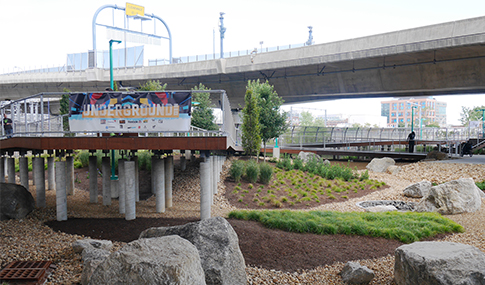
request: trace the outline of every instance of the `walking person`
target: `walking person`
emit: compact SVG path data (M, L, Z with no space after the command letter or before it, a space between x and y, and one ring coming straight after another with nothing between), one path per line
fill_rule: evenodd
M415 138L415 133L413 130L408 136L407 140L409 143L409 152L412 153L414 152Z
M7 137L8 138L12 138L13 131L12 120L9 118L8 118L6 114L4 114L3 123L4 128L5 132L5 134Z

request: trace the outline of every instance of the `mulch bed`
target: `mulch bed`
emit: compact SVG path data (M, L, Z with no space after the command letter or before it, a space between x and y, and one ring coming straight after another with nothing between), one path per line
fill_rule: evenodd
M294 272L304 269L309 269L333 263L337 261L344 262L352 260L375 258L394 253L394 249L402 245L399 241L359 236L339 235L322 235L293 233L265 228L259 222L227 219L238 235L239 244L247 265L279 270L287 272ZM71 218L66 221L47 221L46 225L57 231L73 234L82 235L96 239L106 239L115 241L128 242L137 239L142 231L147 228L180 225L197 220L194 219L139 218L131 221L115 218L92 219L86 218Z

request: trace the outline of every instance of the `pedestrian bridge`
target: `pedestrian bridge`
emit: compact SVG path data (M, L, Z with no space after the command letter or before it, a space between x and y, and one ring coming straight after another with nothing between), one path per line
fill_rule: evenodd
M244 105L244 96L248 80L260 79L269 81L281 97L288 103L349 98L428 96L437 95L485 93L485 74L482 67L485 63L485 17L474 18L364 37L283 50L212 60L115 70L114 79L126 86L137 86L147 80L158 80L168 84L168 89L182 89L189 90L194 86L202 83L213 89L226 90L233 108ZM80 71L37 73L20 73L0 75L0 99L18 99L42 92L62 92L64 88L81 92L105 90L109 83L109 70L93 68Z

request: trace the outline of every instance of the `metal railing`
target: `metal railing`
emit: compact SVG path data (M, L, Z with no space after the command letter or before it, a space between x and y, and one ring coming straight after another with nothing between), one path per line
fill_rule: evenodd
M3 70L0 74L5 75L16 75L36 73L45 73L78 72L84 71L89 68L85 63L86 68L81 68L82 65L76 65L73 63L68 63L61 66L40 66L39 68L35 67L33 69L29 67L15 67L11 70ZM235 51L224 52L224 58L243 56L250 55L253 53L263 53L302 47L306 44L290 44L281 46L260 48ZM211 53L213 54L194 55L190 56L172 57L172 64L185 63L203 61L218 59L220 58L220 53ZM170 59L148 59L148 66L153 66L170 64ZM115 70L122 69L130 69L144 67L137 64L135 66L119 67L114 67Z

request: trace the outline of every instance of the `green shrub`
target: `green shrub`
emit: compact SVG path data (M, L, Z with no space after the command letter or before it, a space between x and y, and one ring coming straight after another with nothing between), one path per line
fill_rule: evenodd
M249 182L253 183L257 182L259 174L259 168L257 162L253 160L249 160L246 165L246 177Z
M82 150L84 151L80 151L75 157L75 161L74 162L75 168L89 167L89 158L90 154L89 151L85 150ZM78 166L79 164L82 166L76 167L76 162L78 162Z
M294 159L293 162L293 169L302 170L303 170L303 161L302 159L298 157L299 158Z
M139 151L137 154L138 157L139 169L150 170L151 170L151 156L152 156L151 152L147 151Z
M234 160L231 165L231 166L229 170L229 175L237 182L239 182L244 174L245 166L244 162L239 160Z
M267 163L261 163L259 166L259 171L261 183L266 184L268 184L271 180L273 176L273 167Z
M361 174L359 178L360 181L367 180L369 179L369 175L368 170L364 170L366 171L362 173Z

